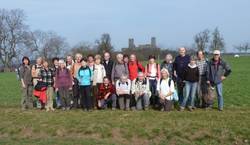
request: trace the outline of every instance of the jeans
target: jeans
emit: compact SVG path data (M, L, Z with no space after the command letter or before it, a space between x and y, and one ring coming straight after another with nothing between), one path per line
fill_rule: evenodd
M220 84L217 84L214 86L216 90L218 101L218 108L221 110L223 110L224 101L223 100L223 87L222 83L218 83Z
M155 107L158 105L159 105L159 99L157 95L157 89L156 91L157 87L157 80L155 79L149 79L149 84L150 90L152 94L150 98L150 104Z
M190 104L187 106L192 107L194 107L194 101L197 89L198 82L192 82L186 81L185 86L185 95L181 104L181 107L186 107L187 103L187 102L189 99L190 96Z
M80 92L81 100L81 104L82 108L89 110L92 109L92 105L91 90L91 86L89 85L87 86L80 86Z
M57 107L61 107L61 98L58 91L57 93L56 91L56 105Z
M101 107L99 108L103 109L106 109L109 102L112 102L112 108L116 108L116 103L117 99L116 94L113 94L109 96L106 100L104 99L99 100L101 103Z
M147 108L149 105L149 96L146 94L139 96L136 100L136 108L137 110L141 110Z

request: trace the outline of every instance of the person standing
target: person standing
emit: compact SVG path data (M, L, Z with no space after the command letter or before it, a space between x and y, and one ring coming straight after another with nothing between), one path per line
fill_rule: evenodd
M221 58L221 54L219 50L214 50L213 54L213 58L208 62L207 69L207 83L213 87L215 87L217 95L218 101L218 110L221 111L223 110L224 103L223 98L223 86L222 84L223 82L231 73L232 72L230 66ZM213 105L211 104L207 107L211 107Z
M101 63L101 57L100 55L96 55L95 57L95 61L93 75L93 91L94 89L93 98L93 105L96 109L97 104L98 90L98 89L103 82L103 78L106 76L106 72L104 67Z
M174 69L174 77L176 78L177 88L179 100L179 104L181 104L183 100L183 95L184 97L183 91L185 84L183 81L185 79L183 78L184 74L183 74L185 69L186 69L190 61L190 56L188 55L186 55L186 49L185 47L181 47L180 49L179 47L179 55L176 57L173 65Z
M61 102L62 108L63 111L68 110L70 110L70 101L69 90L72 90L72 77L70 73L69 69L66 68L66 62L65 64L64 60L59 60L59 67L56 72L55 77L55 88L56 92L58 92L61 98Z
M73 79L73 89L72 87L73 93L73 108L80 108L80 100L79 87L79 83L77 78L78 76L78 72L81 66L81 64L82 54L78 53L76 54L75 55L75 62L71 68L71 72Z
M91 91L91 84L92 72L90 68L89 68L87 64L87 60L86 58L82 58L80 62L81 62L81 66L78 72L78 74L77 78L79 82L79 87L81 99L81 104L84 111L91 111L93 106L92 104Z
M204 52L200 50L200 51L197 52L197 56L198 60L197 61L197 65L199 69L199 80L197 88L197 105L195 106L200 107L205 107L205 103L204 99L206 94L208 94L208 86L206 80L206 73L207 65L208 61L206 60Z
M154 55L150 55L148 59L148 64L146 65L145 72L146 75L149 80L149 85L151 93L150 102L150 103L154 108L158 108L159 106L159 99L157 95L157 81L160 80L161 77L160 66L157 62L156 64L155 58L156 59Z
M145 68L143 66L137 59L135 54L131 54L130 57L130 59L128 63L129 78L132 82L132 80L136 79L139 72L143 72L143 73L145 72Z
M43 67L43 61L42 57L38 57L36 60L36 64L32 66L32 74L33 86L36 86L38 82L39 78L38 75L40 72L40 71ZM40 109L41 109L41 104L39 100L37 99L36 99L35 103L37 108ZM37 98L37 96L35 97Z
M173 80L174 79L173 74L173 56L171 54L167 54L165 57L165 59L162 63L161 66L161 70L164 68L168 70L169 74L169 78L171 78Z
M33 102L32 95L33 87L31 71L30 61L28 57L26 57L26 56L22 58L22 64L20 68L20 76L22 88L23 95L22 97L21 104L22 110L24 110L33 108Z
M118 62L114 63L112 70L112 76L111 74L112 84L115 84L117 80L119 80L120 79L122 75L126 75L127 76L129 74L127 65L126 65L123 60L123 56L120 52L118 55L117 53L116 59L117 57L117 61Z
M191 57L190 62L188 65L188 67L184 70L183 75L183 81L185 84L185 95L182 102L180 106L180 111L183 111L188 103L189 103L188 107L189 111L193 111L194 107L195 108L194 104L195 96L197 91L197 87L199 80L199 71L198 67L196 63L196 59L193 55L193 57ZM190 102L190 103L188 102L189 100Z
M47 87L46 92L47 99L45 100L47 100L45 104L42 103L42 108L41 108L42 110L45 106L46 111L52 110L53 112L54 110L53 105L53 101L54 87L53 89L54 83L54 79L55 79L54 77L55 73L53 69L49 68L48 62L47 61L43 61L43 67L40 71L39 76L40 79L41 77L41 81L45 83Z
M112 73L113 65L114 62L112 60L110 56L110 53L109 52L105 52L104 55L104 59L102 63L105 69L106 75L109 79L111 82L111 77Z

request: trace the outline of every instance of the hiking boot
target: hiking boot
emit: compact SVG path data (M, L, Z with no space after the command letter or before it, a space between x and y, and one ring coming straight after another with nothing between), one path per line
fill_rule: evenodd
M193 110L194 109L190 106L189 105L188 109L191 113Z
M184 107L180 107L179 111L182 112L186 109Z

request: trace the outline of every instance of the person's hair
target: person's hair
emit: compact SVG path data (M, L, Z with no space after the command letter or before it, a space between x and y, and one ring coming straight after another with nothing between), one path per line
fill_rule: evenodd
M52 63L56 62L54 61L59 61L59 58L58 57L54 57L53 59L52 57Z
M96 55L95 56L95 60L100 59L100 61L102 57L100 57L102 56L98 54Z
M24 60L28 60L28 65L30 65L30 59L26 56L25 55L22 59L22 64L24 64Z
M200 51L201 52L202 52L203 55L205 55L205 52L202 50L198 50L196 53L197 57Z
M80 62L84 61L87 62L87 58L85 57L83 57L80 61Z
M197 59L198 58L194 55L193 54L190 58L190 61L196 61Z
M155 55L149 55L148 60L152 59L156 59Z
M94 55L93 54L89 54L87 57L87 58L92 57L94 60Z
M82 54L78 53L76 53L75 56L75 58L80 57L78 56L82 57Z
M106 76L102 78L104 79L102 80L108 79L110 81L108 77Z
M119 53L116 55L116 58L121 57L123 57L123 54Z
M129 58L129 55L128 54L124 54L123 56L123 60L125 58Z
M164 68L162 70L161 68L161 73L166 72L169 76L169 72L168 69Z

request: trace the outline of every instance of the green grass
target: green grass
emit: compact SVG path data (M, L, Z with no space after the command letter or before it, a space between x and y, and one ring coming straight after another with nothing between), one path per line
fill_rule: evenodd
M231 64L233 72L231 76L224 82L224 90L225 110L222 112L217 111L216 109L208 111L198 109L193 112L183 112L173 111L168 113L151 110L146 112L140 111L131 111L127 112L123 111L112 111L108 110L102 111L95 111L88 113L78 110L67 112L58 111L49 113L38 110L20 111L20 87L13 73L4 73L0 74L0 144L43 144L66 144L136 144L181 144L250 144L250 102L249 97L250 91L249 87L250 79L249 75L250 71L250 57L245 57L237 58L227 57L226 60Z

